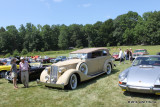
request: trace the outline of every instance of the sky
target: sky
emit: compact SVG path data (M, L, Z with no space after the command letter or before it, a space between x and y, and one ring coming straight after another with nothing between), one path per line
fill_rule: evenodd
M43 25L47 24L49 25L66 24L64 25L77 24L84 24L82 25L89 24L93 24L97 22L97 21L101 21L103 22L107 20L108 19L114 19L119 15L125 14L129 11L133 11L138 13L139 15L143 15L144 12L159 11L160 11L160 0L0 0L0 28L1 26L5 27L10 25L14 25L18 28L19 28L21 24L26 25L26 23L31 23L35 25L39 25L37 24Z

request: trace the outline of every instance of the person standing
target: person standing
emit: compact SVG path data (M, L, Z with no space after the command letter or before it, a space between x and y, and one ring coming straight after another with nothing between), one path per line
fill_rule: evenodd
M28 85L29 79L29 74L28 69L29 71L29 65L27 61L25 61L24 57L21 57L21 61L19 65L20 70L21 74L21 81L25 88L28 88L30 86Z
M126 59L127 61L127 50L125 50L124 53L124 64Z
M127 48L127 55L126 60L130 59L129 58L129 50Z
M14 89L18 89L17 82L17 70L16 59L14 57L11 61L11 71L10 69L11 73L11 78L12 76L13 80Z
M123 53L120 47L119 50L119 54L120 64L123 60Z
M129 55L129 59L131 63L133 60L132 53L132 49L130 48Z

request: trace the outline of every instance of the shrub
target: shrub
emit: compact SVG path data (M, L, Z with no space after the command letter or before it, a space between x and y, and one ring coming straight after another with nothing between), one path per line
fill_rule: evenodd
M41 52L44 52L44 48L43 49L42 47Z
M32 52L35 53L36 51L36 49L33 49Z
M15 51L14 49L13 55L14 57L19 56L19 53L17 49Z
M6 57L10 57L11 55L12 54L8 53L4 56Z
M120 43L117 43L117 46L120 46Z
M25 55L28 54L28 50L27 49L23 49L21 53L21 55Z
M110 47L110 43L107 43L107 47Z

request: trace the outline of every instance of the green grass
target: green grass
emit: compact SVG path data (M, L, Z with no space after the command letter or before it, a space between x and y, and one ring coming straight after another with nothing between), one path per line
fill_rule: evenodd
M160 96L152 95L152 94L130 93L124 93L118 85L118 77L119 73L130 66L132 64L128 61L124 64L119 65L119 61L116 61L117 67L113 69L112 74L110 75L105 75L105 74L93 79L79 84L76 90L64 90L52 88L50 88L42 86L38 86L35 81L29 82L30 88L22 88L23 86L22 84L18 84L19 88L18 90L14 90L12 84L7 82L5 79L0 79L0 91L1 89L0 98L0 107L53 107L84 107L119 107L138 107L136 106L145 107L153 107L151 106L158 107L160 104ZM156 54L159 50L160 52L159 46L132 46L133 49L143 48L147 49L149 53L154 54ZM132 104L128 103L128 101L156 101L156 103L136 103ZM110 47L111 51L111 53L115 51L118 51L118 48L114 47ZM123 50L130 47L123 46L122 49ZM69 52L68 53L64 53L64 54L68 54Z
M132 48L133 52L135 49L147 49L147 51L148 51L150 55L154 55L158 53L156 52L160 52L160 45L148 46L144 46L138 45L136 46L117 46L107 47L110 51L111 55L113 52L119 52L119 48L121 48L124 52L124 50ZM31 56L38 55L45 56L46 55L50 57L64 56L68 56L70 52L77 50L78 49L74 49L72 50L67 50L53 51L39 52L32 53L28 53L26 56Z

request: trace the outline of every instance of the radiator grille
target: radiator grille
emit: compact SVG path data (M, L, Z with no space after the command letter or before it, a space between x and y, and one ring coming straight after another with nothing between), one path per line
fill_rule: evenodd
M50 79L51 84L52 83L56 83L57 82L58 72L58 67L56 66L51 66Z

